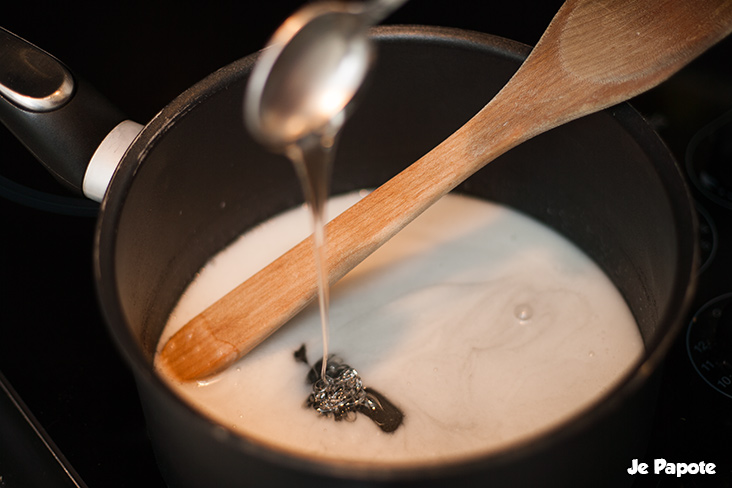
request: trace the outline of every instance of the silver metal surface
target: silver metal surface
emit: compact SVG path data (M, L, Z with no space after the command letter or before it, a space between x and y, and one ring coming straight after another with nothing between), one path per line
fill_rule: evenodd
M42 50L4 29L0 27L0 94L13 103L26 110L34 112L47 112L60 108L73 96L74 88L74 81L71 74L60 61Z
M367 35L368 28L382 19L407 0L373 0L365 2L338 2L330 1L308 4L289 17L275 33L255 66L248 85L245 102L245 119L252 134L264 144L273 149L281 149L310 135L331 132L343 122L345 109L360 87L373 61L373 50Z

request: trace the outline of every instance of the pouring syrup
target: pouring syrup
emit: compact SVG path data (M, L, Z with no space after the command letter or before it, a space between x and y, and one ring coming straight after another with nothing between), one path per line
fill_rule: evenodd
M286 149L285 153L292 163L298 175L305 198L310 211L313 233L313 255L317 273L319 305L323 346L321 377L326 379L329 343L329 301L330 294L327 274L325 263L327 256L325 229L325 205L328 198L330 177L337 139L342 123L335 122L329 125L328 130L321 134L313 134L290 145Z

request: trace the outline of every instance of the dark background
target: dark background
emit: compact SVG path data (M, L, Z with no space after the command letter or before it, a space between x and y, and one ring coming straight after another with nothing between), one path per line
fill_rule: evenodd
M124 363L108 337L96 302L91 268L95 217L54 214L0 197L0 372L22 400L82 480L90 487L163 487L149 447L134 385ZM43 0L36 2L6 2L0 14L0 25L54 54L91 83L134 120L144 124L177 95L213 71L262 47L275 28L303 2L289 0L264 2L244 1L174 2L137 1L92 4ZM732 40L728 39L660 88L632 102L658 130L682 163L687 144L695 132L732 108ZM676 376L664 386L656 435L649 454L685 462L700 461L711 455L731 455L706 440L732 435L732 402L705 386L692 372L679 344L675 365L669 368ZM453 26L501 35L533 46L562 2L551 0L512 0L508 2L411 0L386 22ZM0 175L35 190L61 195L66 193L4 128L0 126ZM1 488L33 486L33 474L19 474L21 464L41 466L55 461L21 458L14 439L0 422L0 484ZM729 259L714 263L716 271L701 284L699 304L720 293L732 291ZM715 478L645 478L643 486L732 486L731 472ZM729 237L730 211L713 209L717 224ZM34 486L65 486L68 475L60 471ZM700 419L694 428L688 421L696 417Z

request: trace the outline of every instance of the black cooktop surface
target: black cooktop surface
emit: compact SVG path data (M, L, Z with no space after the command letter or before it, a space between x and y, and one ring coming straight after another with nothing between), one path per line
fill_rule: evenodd
M133 379L107 333L96 299L91 266L96 207L65 194L4 128L0 128L1 245L0 398L0 487L53 486L121 487L164 486L148 441ZM717 461L716 475L650 475L634 479L634 487L732 487L732 167L732 39L728 39L661 87L632 101L657 129L685 169L700 215L700 237L705 259L696 298L685 329L668 360L647 462L659 457L675 462ZM275 27L302 2L286 1L274 7L220 2L178 2L174 8L139 1L108 7L86 5L82 10L55 2L4 7L3 26L52 52L86 78L137 121L144 123L180 92L214 70L261 47ZM413 0L390 19L389 23L419 23L461 27L501 35L533 45L561 2L515 0L486 16L484 3L474 0L459 3Z

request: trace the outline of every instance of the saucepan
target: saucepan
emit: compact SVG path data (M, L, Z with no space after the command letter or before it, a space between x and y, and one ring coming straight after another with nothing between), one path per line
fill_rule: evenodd
M204 416L177 396L153 370L153 357L162 328L185 287L207 260L249 228L303 201L291 163L265 150L250 138L241 119L244 90L256 53L220 69L179 96L143 127L124 123L118 137L105 140L104 161L119 159L107 173L114 176L100 187L101 210L97 226L94 257L98 294L110 332L134 374L160 470L171 487L312 486L620 486L629 481L626 469L633 458L643 458L656 400L656 384L664 358L679 330L694 289L696 263L695 212L678 166L662 141L631 106L622 104L575 121L526 142L485 167L458 188L459 192L505 204L554 228L586 252L613 281L635 316L646 349L641 359L621 381L590 406L549 431L497 453L415 468L346 466L279 451L235 433ZM332 178L332 193L377 187L421 156L468 120L503 86L530 50L523 44L485 34L433 27L395 26L372 30L380 55L359 106L344 129ZM89 114L88 123L106 134L124 119L94 96L79 108ZM25 119L17 133L34 149L37 141L25 136L38 121ZM9 126L19 117L3 115ZM92 122L95 114L102 114L103 123ZM40 140L39 156L49 146ZM5 114L11 103L3 99Z

